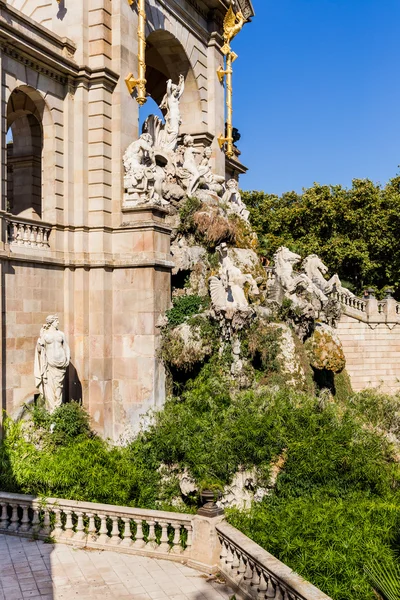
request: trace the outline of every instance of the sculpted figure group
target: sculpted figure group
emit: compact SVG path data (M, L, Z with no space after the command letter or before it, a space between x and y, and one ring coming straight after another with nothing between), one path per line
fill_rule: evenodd
M165 205L169 202L165 199L175 195L181 197L194 195L200 188L203 192L203 198L209 194L212 200L221 199L229 207L229 211L238 214L243 220L248 220L248 212L241 199L236 180L232 179L225 183L225 177L213 173L211 163L212 151L211 147L197 147L192 136L187 133L179 144L180 127L182 122L180 110L180 103L185 87L184 77L181 75L177 84L168 79L166 93L160 105L165 117L165 124L159 117L152 115L145 121L142 135L128 146L123 158L125 172L124 183L124 206L134 206L149 203Z

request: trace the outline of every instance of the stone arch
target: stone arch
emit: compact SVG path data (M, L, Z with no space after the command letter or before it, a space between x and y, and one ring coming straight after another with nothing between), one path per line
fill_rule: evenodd
M12 136L12 143L7 144L7 174L8 208L12 213L22 217L46 220L46 214L51 210L54 199L55 164L53 126L50 112L42 95L32 87L26 85L22 85L12 89L7 102L7 131L11 128Z
M181 133L198 133L204 128L200 93L194 71L184 48L178 39L171 33L163 29L158 29L149 33L146 42L146 67L147 91L156 102L160 105L166 90L166 81L171 78L174 83L178 83L180 73L185 77L185 90L180 103L182 120Z

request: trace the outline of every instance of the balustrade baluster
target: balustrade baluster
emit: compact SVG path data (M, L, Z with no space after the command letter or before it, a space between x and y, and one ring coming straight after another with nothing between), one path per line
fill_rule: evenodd
M117 516L113 516L109 518L113 519L112 520L112 524L111 537L109 541L109 543L115 545L119 544L121 540L119 536L119 519Z
M1 502L0 505L1 509L0 530L4 530L3 531L7 529L9 524L8 513L8 503L6 502Z
M266 597L268 586L269 579L267 575L261 571L260 574L260 579L259 584L257 590L257 595L259 600L261 600Z
M143 548L146 544L143 533L142 523L142 519L140 518L138 519L134 519L135 523L137 527L134 544L135 549L136 548Z
M234 549L233 554L233 560L231 566L232 569L236 571L238 569L240 562L239 554L237 549Z
M19 524L18 509L18 505L13 503L10 503L11 510L11 514L10 523L8 527L8 531L15 532L18 530Z
M104 515L99 515L100 517L100 524L99 535L97 539L97 542L103 544L107 543L109 541L107 523L107 517Z
M148 542L146 543L150 544L151 548L156 548L157 546L155 532L155 521L149 520L147 522L149 526Z
M223 539L219 541L221 541L221 549L220 558L224 564L226 562L226 558L228 554L228 546L225 540Z
M70 538L74 535L73 527L72 514L72 510L70 509L63 509L63 513L64 512L66 516L65 529L63 536L63 537Z
M251 581L251 586L258 588L258 587L260 583L260 575L261 575L256 565L254 565L253 570L253 577Z
M34 247L36 247L36 246L37 226L32 226L30 236L30 245Z
M43 525L40 532L42 535L47 537L49 536L51 531L50 516L50 509L46 507L43 510Z
M33 513L32 521L32 525L31 530L36 536L39 532L41 524L40 523L40 508L37 504L32 507Z
M225 560L226 564L230 566L231 568L233 561L234 558L233 553L233 549L229 543L227 550L227 555Z
M38 227L37 240L37 247L41 248L42 246L43 248L43 227Z
M24 238L25 230L23 224L19 224L18 227L18 245L20 245L20 246L24 245Z
M161 522L160 525L162 529L162 533L161 534L159 550L164 552L168 552L170 547L168 541L169 541L168 536L168 523L164 522Z
M131 527L131 523L130 518L123 517L122 520L124 523L124 525L123 538L120 544L121 546L126 547L131 547L133 543L132 540Z
M267 576L267 587L265 595L266 598L276 598L277 590L278 592L276 582L269 576Z
M31 528L31 524L28 511L28 506L26 505L20 505L22 510L22 514L21 523L18 530L20 533L24 533L28 532Z
M88 531L88 538L92 541L97 541L97 530L95 520L95 515L91 513L87 514L88 518L89 516Z
M16 223L12 223L12 237L11 241L14 243L16 243L18 238L18 226Z
M246 570L244 575L244 579L247 580L252 580L253 578L253 569L254 567L250 560L247 560L247 565Z
M180 536L180 523L178 522L172 522L171 525L173 527L174 531L173 545L171 549L173 553L178 554L181 552L182 548L181 549Z
M52 535L56 540L61 537L62 537L63 533L61 517L61 509L56 507L53 507L53 511L55 515L54 529L52 533Z
M76 512L77 516L77 520L76 531L74 534L74 540L84 540L86 537L84 522L83 517L83 513L81 512Z
M25 246L29 246L30 244L31 226L32 225L26 224L24 230L24 235L23 237Z
M46 228L44 228L43 231L43 246L48 247L49 245L48 241L48 237L50 230Z
M239 561L238 571L237 571L239 575L243 575L246 571L246 563L243 554L240 554Z

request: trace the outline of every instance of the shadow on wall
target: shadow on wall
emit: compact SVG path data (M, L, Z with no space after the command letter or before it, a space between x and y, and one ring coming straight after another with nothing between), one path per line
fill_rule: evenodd
M74 401L82 405L83 399L82 385L79 378L78 373L75 367L71 361L68 367L66 376L64 381L63 398L63 403Z

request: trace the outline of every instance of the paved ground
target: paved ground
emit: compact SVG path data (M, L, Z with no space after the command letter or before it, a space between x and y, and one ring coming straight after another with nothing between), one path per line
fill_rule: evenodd
M37 541L0 534L0 600L69 600L73 599L86 600L167 600L226 600L234 594L228 587L215 581L207 581L207 577L198 572L179 563L121 554L109 551L85 550L77 549L61 544L52 545Z

